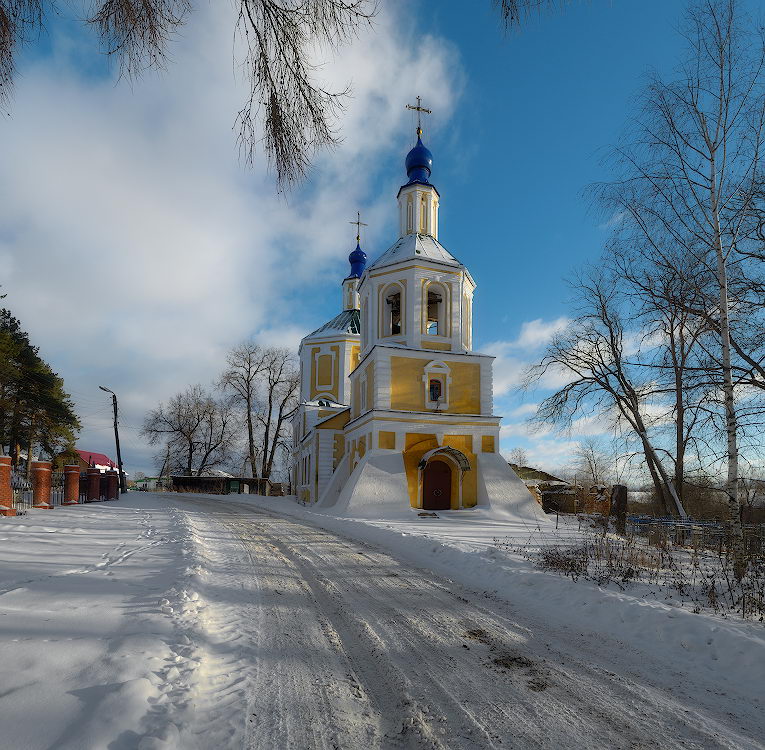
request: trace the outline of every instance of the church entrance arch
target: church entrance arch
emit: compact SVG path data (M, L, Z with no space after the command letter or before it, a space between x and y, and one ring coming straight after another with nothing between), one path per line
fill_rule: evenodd
M428 451L421 457L418 467L420 474L421 500L421 508L431 510L448 510L454 507L462 508L462 479L465 472L471 470L470 462L462 452L452 447L446 446L439 446ZM456 504L452 505L452 491L454 487Z
M451 493L452 471L450 465L443 460L433 459L428 462L423 472L423 509L432 510L451 510Z

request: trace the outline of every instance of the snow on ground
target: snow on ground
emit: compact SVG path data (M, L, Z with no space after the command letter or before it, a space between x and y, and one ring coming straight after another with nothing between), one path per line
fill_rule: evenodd
M420 517L416 511L407 511L393 518L361 519L332 516L295 502L293 498L273 498L239 495L226 498L243 504L249 503L307 520L322 527L393 550L398 556L468 586L488 591L546 619L562 632L585 634L590 638L613 637L663 661L669 669L703 673L724 689L740 691L749 705L765 709L765 628L762 624L724 618L707 613L700 615L680 606L674 598L657 598L654 587L637 584L625 589L605 589L585 580L575 581L540 569L520 555L506 554L494 544L499 539L510 546L534 550L545 544L573 542L581 538L577 518L560 518L558 528L548 519L539 524L516 519L501 510L438 511L438 518Z
M172 622L163 614L160 596L174 585L183 570L186 550L177 532L183 514L157 507L166 503L135 493L126 501L36 511L0 522L0 633L0 666L2 693L0 700L0 747L11 749L137 748L140 738L135 731L144 718L147 732L155 725L166 730L159 699L170 678L176 647ZM151 701L155 704L153 716L146 716Z
M577 527L516 521L499 511L462 511L425 519L407 511L392 519L349 519L316 512L287 498L193 496L129 493L117 502L61 508L0 520L0 750L188 750L212 748L332 748L627 747L762 748L765 645L762 626L700 615L641 594L642 589L608 590L541 571L520 556L506 554L494 547L494 538L514 539L518 546L577 536Z

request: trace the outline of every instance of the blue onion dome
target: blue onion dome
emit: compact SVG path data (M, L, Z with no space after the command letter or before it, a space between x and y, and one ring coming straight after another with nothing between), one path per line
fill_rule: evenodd
M348 258L351 266L351 271L348 278L360 278L362 275L366 266L367 256L365 252L361 250L359 243L357 239L357 245L354 251L350 253Z
M423 145L421 138L421 131L418 127L418 136L417 143L406 156L405 164L410 183L418 182L428 184L432 169L433 158L432 154L428 148Z

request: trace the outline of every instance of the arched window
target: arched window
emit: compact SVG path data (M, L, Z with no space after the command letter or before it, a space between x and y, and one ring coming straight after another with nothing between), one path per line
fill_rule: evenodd
M448 313L449 287L436 281L427 285L425 295L422 302L424 310L424 331L425 335L442 336L449 336L447 323Z
M448 410L449 404L449 390L451 382L450 368L445 362L437 361L431 361L424 369L423 380L425 392L425 407L429 409L440 410Z
M427 296L427 309L426 334L431 335L442 335L441 327L443 296L436 291L428 291Z
M399 291L386 296L386 318L386 335L399 335L401 332L401 294Z

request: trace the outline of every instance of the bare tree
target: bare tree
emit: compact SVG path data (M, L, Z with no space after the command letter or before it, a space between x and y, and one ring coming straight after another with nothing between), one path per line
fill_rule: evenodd
M376 13L378 0L235 0L239 10L237 28L246 48L244 67L249 84L249 95L236 120L240 150L249 163L253 160L257 144L262 141L271 167L275 170L279 186L284 188L303 178L316 151L337 144L334 120L349 89L330 92L317 83L315 57L323 51L335 50L356 36L362 27L370 25ZM163 67L169 43L195 6L190 0L97 0L91 16L85 20L95 28L107 53L119 59L123 75L134 78L146 69ZM43 0L0 0L0 110L7 104L14 75L14 60L19 48L38 38L43 27ZM566 4L555 0L492 0L506 29L517 28L530 12Z
M188 476L201 476L207 471L226 464L235 443L236 421L229 399L217 399L198 384L174 396L165 404L161 404L147 415L141 432L153 446L163 442L171 469L180 469Z
M528 462L528 457L525 449L519 446L515 446L510 452L509 456L510 462L520 467L526 466Z
M701 427L709 422L708 413L717 384L710 381L706 364L704 341L711 333L706 319L690 312L688 308L699 296L698 287L690 283L686 257L678 250L672 255L672 263L657 263L653 253L630 232L618 232L610 243L604 262L623 283L621 287L630 304L630 314L642 330L642 339L652 341L648 356L639 365L649 368L655 381L654 394L658 404L666 409L666 427L673 432L674 450L662 451L674 464L674 484L679 500L683 501L688 450L697 448L697 470L701 462L700 453L701 444L707 445L710 435L701 435Z
M299 371L296 365L294 354L290 349L269 349L263 380L264 393L261 408L258 415L262 431L262 461L261 476L266 479L271 476L277 449L284 446L290 421L297 406L299 387Z
M654 74L643 98L643 111L625 145L616 151L624 172L620 180L604 189L604 195L624 218L642 244L649 246L656 262L669 267L679 247L692 273L687 280L697 291L690 300L678 299L674 301L704 320L717 337L717 348L707 352L716 365L722 397L727 466L726 491L733 530L736 575L743 575L744 556L738 491L740 426L736 406L736 356L742 360L741 369L763 375L763 360L751 357L740 345L747 334L737 341L737 322L744 331L752 321L746 320L747 298L737 298L734 290L748 287L739 283L750 223L752 199L757 190L765 128L765 95L763 91L763 71L765 63L763 32L739 10L739 0L700 0L689 9L685 34L690 50L676 80L667 82Z
M561 7L567 4L567 0L492 0L493 4L498 10L505 30L510 30L519 28L522 24L531 14L535 12L539 13L543 11Z
M615 426L626 425L639 442L645 462L657 493L667 512L674 511L685 518L685 512L650 434L649 406L655 397L654 384L650 374L635 362L636 352L628 352L634 343L626 330L617 302L620 292L617 281L600 270L593 270L580 276L574 284L579 300L579 314L566 329L552 339L540 364L529 369L524 384L526 388L533 386L550 370L558 370L569 378L569 382L542 402L535 416L537 421L569 427L576 416L597 414L611 418Z
M232 394L235 402L243 410L247 431L248 460L252 477L257 477L259 459L263 458L263 447L256 440L256 409L262 384L262 379L272 355L269 351L253 341L247 341L233 348L227 355L227 368L222 375L220 381L221 387Z
M578 479L585 487L604 484L608 482L613 469L612 458L603 447L597 438L589 436L580 440L574 454L574 470Z

